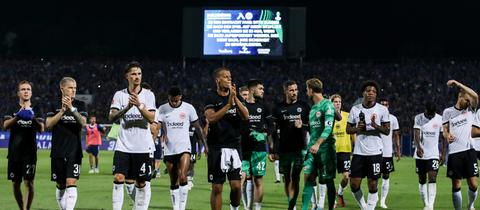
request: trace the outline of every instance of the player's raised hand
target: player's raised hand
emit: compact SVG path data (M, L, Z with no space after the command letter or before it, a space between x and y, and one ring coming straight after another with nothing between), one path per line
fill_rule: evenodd
M136 93L132 93L129 97L129 107L130 105L133 106L138 106L136 107L140 106L141 103L140 102L137 94Z
M458 83L456 80L448 80L447 82L447 86L452 87L456 87Z
M65 108L71 109L73 107L71 97L66 95L65 94L62 98L62 107Z

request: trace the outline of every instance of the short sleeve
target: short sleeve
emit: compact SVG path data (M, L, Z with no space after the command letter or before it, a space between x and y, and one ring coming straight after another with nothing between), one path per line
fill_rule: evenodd
M383 107L382 114L380 122L383 123L391 122L390 121L390 115L388 109L385 107Z
M357 112L355 107L352 107L348 115L348 120L346 121L350 124L355 124L357 123L356 118L356 112Z
M450 118L450 112L448 108L444 110L442 116L442 124L445 124L449 122Z
M399 125L398 120L396 117L392 117L391 122L391 127L393 131L396 131L400 129Z
M214 99L211 94L208 94L206 98L205 103L204 110L211 109L213 109L215 107L215 103L216 103Z
M155 101L155 97L153 92L149 92L149 93L146 99L145 104L146 107L148 111L155 111L153 112L157 111L155 106L156 102Z
M414 120L414 124L413 128L417 129L421 129L421 126L419 121L420 115L416 115L418 116L415 116Z
M121 108L121 94L123 94L119 91L117 91L114 95L114 96L111 103L110 109L115 109L120 110Z
M190 122L193 122L198 120L198 116L196 111L194 107L191 105L189 105L189 118Z
M480 128L480 112L478 111L477 111L474 116L474 120L472 125L478 128Z

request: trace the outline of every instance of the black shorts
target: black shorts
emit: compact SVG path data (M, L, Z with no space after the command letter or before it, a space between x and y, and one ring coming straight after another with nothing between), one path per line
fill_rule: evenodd
M7 171L8 180L12 180L14 182L20 182L23 180L21 179L28 180L33 180L35 176L36 170L36 160L21 160L17 161L8 159L8 164L8 173Z
M376 155L366 156L353 154L350 171L350 177L353 178L363 178L365 177L373 179L377 179L379 178L381 174L382 154Z
M479 172L476 154L475 150L472 149L465 151L448 155L447 172L447 176L453 179L457 179L468 178L476 176L477 177L479 176Z
M67 177L68 178L72 178L79 179L82 159L73 157L71 158L64 158L60 157L58 158L51 158L51 181L59 182L62 183L66 182Z
M382 159L382 163L381 170L383 174L388 174L395 171L394 163L393 158L394 157L383 157Z
M163 161L165 162L169 162L175 164L175 165L179 163L180 160L183 155L183 154L187 154L192 155L188 152L183 152L183 153L172 155L165 155Z
M126 179L132 179L137 180L148 181L151 179L152 167L152 162L150 157L150 153L127 153L119 151L115 151L113 161L113 169L112 167L113 174L123 174Z
M351 164L351 158L350 160L351 153L339 152L340 153L336 153L337 163L337 171L340 175L341 174L345 172L349 172Z
M154 158L155 160L159 160L163 159L163 149L161 143L159 143L155 145Z
M429 160L416 159L416 173L423 174L427 173L431 171L435 171L438 172L439 168L439 160L437 159L427 159Z
M86 148L86 152L91 154L96 157L98 156L99 150L99 145L90 145Z
M228 180L241 180L241 167L238 168L227 172L223 172L220 167L221 157L221 149L217 148L211 148L207 157L208 173L208 181L209 183L218 184L223 184L226 180L226 175L228 178ZM238 153L238 148L237 151Z

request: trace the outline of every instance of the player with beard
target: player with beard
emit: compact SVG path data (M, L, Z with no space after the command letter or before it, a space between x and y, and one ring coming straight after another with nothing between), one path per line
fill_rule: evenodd
M427 102L425 105L425 111L415 116L414 123L414 140L416 147L414 157L416 160L416 169L419 179L419 190L420 196L424 204L424 210L433 210L436 193L436 179L439 168L445 159L446 145L443 141L443 137L442 135L443 129L441 125L442 123L442 116L436 113L435 103L431 102ZM441 143L442 152L439 151L439 143ZM428 176L428 186L427 183L427 174Z
M386 200L390 187L390 181L389 177L391 173L395 171L393 157L392 158L393 152L393 146L395 146L396 162L400 161L401 156L400 147L400 129L397 117L392 114L389 115L390 123L390 135L381 135L382 139L383 146L382 167L381 165L382 173L382 187L380 203L380 207L385 209L389 207L386 206ZM390 103L387 98L380 99L380 104L384 106L388 109L390 107Z
M81 161L83 156L81 142L81 130L86 124L86 116L87 118L86 108L84 103L75 99L77 85L75 80L70 77L64 77L60 82L60 89L62 94L61 103L56 105L52 110L47 113L46 128L52 131L51 166L51 180L56 182L56 198L60 208L68 210L73 210L77 200L77 181L80 175Z
M242 194L250 193L252 192L243 187L245 185L244 181L245 177L250 176L252 177L254 185L253 192L253 196L246 196L249 197L253 197L254 210L259 210L261 208L263 197L263 177L266 173L266 167L267 153L266 149L267 145L267 139L271 144L271 135L267 135L269 132L269 124L267 121L270 113L263 102L264 88L263 83L259 80L253 79L248 82L249 94L245 106L247 107L249 115L248 128L242 137L242 152L243 158L242 163ZM251 207L249 204L247 208Z
M184 210L186 207L188 192L188 184L187 175L190 164L192 151L189 133L190 125L193 125L199 133L200 139L204 142L204 137L195 108L189 103L182 101L182 96L181 89L177 87L171 87L168 93L168 103L161 105L158 109L157 121L161 124L165 131L166 138L162 138L165 144L164 153L164 159L170 178L170 190L173 208L175 210Z
M452 182L452 193L453 205L455 210L460 210L462 207L461 180L465 178L469 187L468 194L468 209L474 209L474 203L477 197L477 178L479 175L478 165L475 150L473 149L472 126L474 119L474 111L477 107L478 103L478 94L470 88L455 80L449 80L446 84L450 87L455 87L459 89L457 100L454 106L445 109L442 116L443 128L443 135L446 141L449 144L447 166L447 177L451 178Z
M357 136L352 157L350 175L350 185L353 195L361 209L375 209L378 198L378 193L377 182L381 174L382 152L383 147L381 134L388 135L390 132L390 122L388 109L382 105L376 103L377 91L379 90L377 82L371 81L365 81L362 86L363 99L361 104L356 105L352 107L349 113L347 128L347 134L356 134ZM369 190L368 201L366 204L360 187L363 177L368 177L368 188Z
M318 176L321 183L325 183L327 187L328 202L329 210L334 209L335 201L335 190L334 179L336 175L336 163L335 140L333 132L335 116L335 109L332 102L322 95L323 89L323 84L318 78L313 78L306 81L307 91L307 96L314 102L309 114L310 136L310 140L308 145L308 149L304 164L305 184L303 192L303 202L302 209L307 210L313 193L315 181Z
M34 180L36 169L37 154L36 133L43 131L43 119L37 117L40 115L36 107L32 103L31 99L32 95L32 84L28 81L25 80L18 83L17 88L17 93L18 99L17 104L14 109L8 111L4 118L3 126L10 131L8 151L8 179L12 180L14 196L19 207L19 209L30 209L34 196ZM26 189L25 198L22 194L21 188L22 178Z
M208 139L208 155L207 159L208 167L208 181L212 184L212 188L210 201L212 210L220 210L222 205L222 197L223 185L227 176L230 183L230 209L237 210L240 204L241 194L241 161L239 152L241 135L240 130L241 124L248 119L248 111L242 101L238 98L235 84L232 84L232 79L230 70L225 67L220 67L214 71L213 75L216 83L216 89L210 92L206 98L205 107L205 116L209 124Z
M285 96L285 101L277 104L272 114L275 126L275 130L279 130L280 132L274 143L274 149L269 156L270 161L271 160L279 159L280 171L284 177L284 187L288 202L288 209L294 209L296 204L297 199L299 192L299 188L300 176L304 161L306 144L306 136L308 125L308 116L310 109L306 103L298 100L298 88L296 82L290 80L283 83L283 88Z
M123 187L125 180L135 180L135 189L128 192L135 192L135 197L134 208L137 210L148 209L151 195L150 185L146 183L151 177L151 163L150 154L153 150L154 145L150 128L150 124L154 122L156 109L155 104L155 96L151 91L141 87L142 77L142 68L140 63L134 61L127 64L124 70L124 74L125 78L128 82L128 87L115 93L110 108L109 120L114 121L120 120L119 136L116 144L113 163L114 184L112 192L112 205L114 210L122 209L124 197Z

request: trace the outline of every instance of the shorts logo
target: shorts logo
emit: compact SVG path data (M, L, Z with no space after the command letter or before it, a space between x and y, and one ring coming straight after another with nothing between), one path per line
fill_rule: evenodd
M297 110L297 112L302 112L302 108L300 107L298 107Z
M115 171L115 165L112 166L112 171Z
M10 174L10 178L14 178L14 176L15 176L13 172L11 173Z
M212 181L213 181L213 175L211 173L209 176L209 180Z
M56 180L57 179L57 175L55 174L56 173L52 174L52 179Z
M257 108L257 112L260 113L262 112L262 108Z

